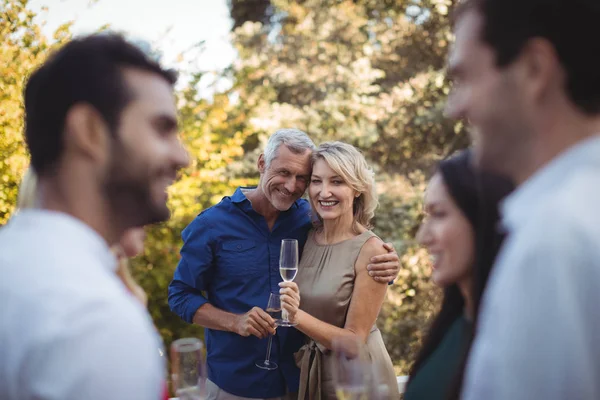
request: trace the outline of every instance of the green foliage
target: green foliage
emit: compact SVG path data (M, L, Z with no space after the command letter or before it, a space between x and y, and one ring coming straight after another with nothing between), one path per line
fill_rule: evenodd
M273 0L277 23L265 26L256 22L247 22L235 30L234 42L241 58L235 62L236 93L252 107L249 121L255 128L268 132L279 126L296 126L308 132L318 141L334 139L343 140L362 148L384 171L406 173L426 167L438 158L466 145L467 137L461 128L443 118L443 104L450 87L444 78L443 64L451 34L447 16L453 2L440 0L419 3L420 8L408 1L398 1L381 8L377 2L360 1L318 0L293 1ZM409 16L406 9L414 10Z
M403 269L395 284L391 287L379 321L386 343L399 373L407 373L429 320L436 310L440 295L429 280L430 268L425 252L414 245L414 238L420 219L420 204L425 182L435 162L469 143L463 127L443 118L443 109L449 88L444 72L445 59L451 35L448 15L456 2L449 0L394 1L344 0L272 0L271 18L263 25L255 15L242 24L237 17L233 40L240 56L233 66L234 85L232 91L238 95L248 117L247 122L261 137L280 127L290 126L302 128L317 141L342 140L361 148L377 170L381 204L375 222L375 231L384 239L394 242L401 255ZM257 152L248 152L245 157L247 165L252 165Z
M40 27L34 21L35 14L27 8L27 0L0 0L0 36L2 44L0 48L0 182L2 189L0 193L0 225L5 224L13 210L16 203L19 182L28 164L28 156L24 145L23 132L23 116L22 95L25 79L46 56L52 48L59 46L70 38L68 24L61 26L54 35L51 45L40 32Z
M237 186L251 184L252 180L228 177L226 171L226 167L244 154L242 145L249 133L241 128L234 117L235 112L226 95L215 95L211 102L199 99L197 87L202 74L197 74L187 87L179 95L181 137L184 144L190 152L191 164L182 174L181 178L170 190L170 207L172 211L172 218L166 223L147 228L148 236L144 255L132 261L132 273L148 294L150 312L167 348L174 339L188 336L203 337L203 329L187 324L170 311L167 300L167 289L180 258L179 251L182 245L181 232L199 212L219 201L223 196L231 194Z
M407 374L418 350L429 321L437 309L442 293L430 282L430 271L426 251L416 245L414 238L421 219L420 204L425 182L424 175L413 174L412 181L403 178L389 179L380 189L385 195L380 198L380 208L375 219L375 231L383 238L391 238L401 258L402 268L394 284L388 291L387 300L382 309L378 323L388 350L399 374Z

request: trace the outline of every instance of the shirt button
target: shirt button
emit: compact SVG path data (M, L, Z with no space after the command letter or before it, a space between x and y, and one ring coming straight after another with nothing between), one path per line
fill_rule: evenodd
M241 249L241 245L237 245L236 247L238 250Z

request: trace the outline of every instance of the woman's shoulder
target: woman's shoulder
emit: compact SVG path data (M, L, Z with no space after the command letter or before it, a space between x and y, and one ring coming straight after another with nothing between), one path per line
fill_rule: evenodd
M384 242L375 234L371 231L368 230L360 234L366 236L366 240L361 248L359 256L371 257L387 253L387 251L384 247Z

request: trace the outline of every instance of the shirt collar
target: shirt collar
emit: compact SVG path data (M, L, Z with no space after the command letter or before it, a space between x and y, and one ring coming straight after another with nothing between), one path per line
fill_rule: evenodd
M501 206L504 227L510 230L514 229L525 221L531 213L532 207L556 188L562 186L564 182L579 166L600 163L600 136L595 136L579 143L566 150L527 180L512 194L505 199Z
M94 230L82 221L68 214L60 212L40 209L21 209L11 219L10 224L17 224L27 228L29 227L39 233L44 234L61 237L70 245L76 246L80 249L85 249L94 257L98 259L105 268L113 272L117 269L117 261L115 256L104 239Z
M232 203L238 203L249 202L247 198L243 192L243 190L252 190L257 188L255 187L238 187L234 193L231 198Z

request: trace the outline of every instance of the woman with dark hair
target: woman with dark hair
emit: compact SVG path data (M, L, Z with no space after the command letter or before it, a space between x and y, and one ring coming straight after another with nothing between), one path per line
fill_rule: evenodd
M431 400L457 398L460 392L465 361L471 345L480 301L496 256L505 237L499 230L499 203L513 190L513 185L503 178L475 170L471 164L471 151L467 150L440 163L437 171L431 179L426 192L424 208L426 215L417 235L418 241L427 248L432 260L432 280L445 291L441 309L434 321L412 368L405 392L405 400L426 399Z

